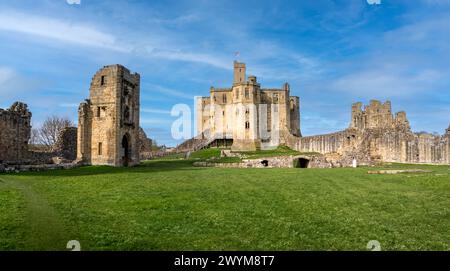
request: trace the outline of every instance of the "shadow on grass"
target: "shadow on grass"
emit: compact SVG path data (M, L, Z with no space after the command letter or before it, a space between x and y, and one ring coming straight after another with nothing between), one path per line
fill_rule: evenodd
M109 174L118 174L125 173L129 174L138 173L147 173L175 171L190 170L203 170L204 168L193 167L192 164L195 160L152 160L142 162L140 165L126 168L126 167L97 166L87 166L71 169L59 169L34 172L24 172L15 174L11 174L15 176L36 176L63 177L86 176Z

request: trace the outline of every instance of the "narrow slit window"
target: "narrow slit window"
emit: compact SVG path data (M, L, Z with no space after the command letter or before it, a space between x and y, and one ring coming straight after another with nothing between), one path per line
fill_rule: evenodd
M99 142L98 145L98 155L102 155L103 152L102 147L102 142Z

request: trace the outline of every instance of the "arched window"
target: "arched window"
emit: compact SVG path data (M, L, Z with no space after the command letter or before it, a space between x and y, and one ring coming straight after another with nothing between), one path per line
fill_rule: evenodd
M245 128L248 129L250 128L250 124L247 120L245 123Z

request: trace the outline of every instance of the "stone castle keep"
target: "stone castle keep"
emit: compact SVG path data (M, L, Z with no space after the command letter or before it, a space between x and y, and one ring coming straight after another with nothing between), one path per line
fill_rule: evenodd
M362 110L362 103L352 104L350 124L346 130L330 134L302 137L300 130L300 101L298 97L290 96L290 89L287 83L280 89L266 89L260 88L255 76L250 76L246 79L244 63L234 62L234 82L231 88L219 89L211 87L209 97L202 97L197 100L197 137L181 145L181 147L230 146L232 150L247 151L283 145L304 153L317 153L323 155L323 160L331 166L350 166L354 158L361 164L371 164L377 162L425 163L450 164L450 126L442 137L426 133L412 133L405 111L399 112L394 115L391 111L391 103L388 101L384 103L374 100Z
M91 82L89 99L79 105L79 115L77 143L77 160L82 163L93 165L130 166L139 164L139 139L140 85L140 75L136 73L132 74L129 70L120 65L111 65L103 68L96 73Z
M304 167L329 167L350 166L355 158L359 164L371 164L382 162L450 164L450 125L443 135L412 132L405 112L392 113L390 101L382 102L373 100L367 105L363 107L362 103L354 103L351 107L351 112L348 129L334 133L303 137L300 130L300 98L295 96L290 96L290 88L288 82L278 89L261 88L255 76L246 76L246 67L244 63L234 62L234 76L233 85L229 88L210 88L210 96L197 98L197 128L198 136L180 145L177 150L196 150L206 147L225 147L235 151L248 151L273 148L283 145L310 156L297 158ZM89 99L79 105L78 128L68 126L60 134L52 152L46 153L30 151L28 145L31 133L31 113L25 104L16 101L8 110L0 109L0 172L19 169L39 170L41 165L62 163L66 166L89 165L131 166L139 164L141 154L151 149L151 144L139 124L140 100L140 75L120 65L110 65L102 68L92 77Z
M290 96L290 88L288 83L284 84L282 88L261 88L255 76L246 77L246 64L234 61L234 78L232 88L217 88L211 87L209 97L200 97L197 101L197 133L208 139L212 144L230 145L232 150L251 151L279 145L279 131L283 131L294 136L301 136L300 129L300 121L299 98L295 96Z

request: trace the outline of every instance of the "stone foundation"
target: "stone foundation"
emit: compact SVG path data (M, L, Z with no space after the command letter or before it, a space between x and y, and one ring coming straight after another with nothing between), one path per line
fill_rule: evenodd
M199 167L208 167L231 168L292 168L297 167L301 169L302 165L299 162L299 160L307 161L306 166L303 166L304 168L324 168L341 167L341 165L335 164L328 160L325 156L321 155L299 155L297 156L284 156L270 157L254 159L245 159L241 162L235 163L225 163L203 162L194 162L193 165Z

